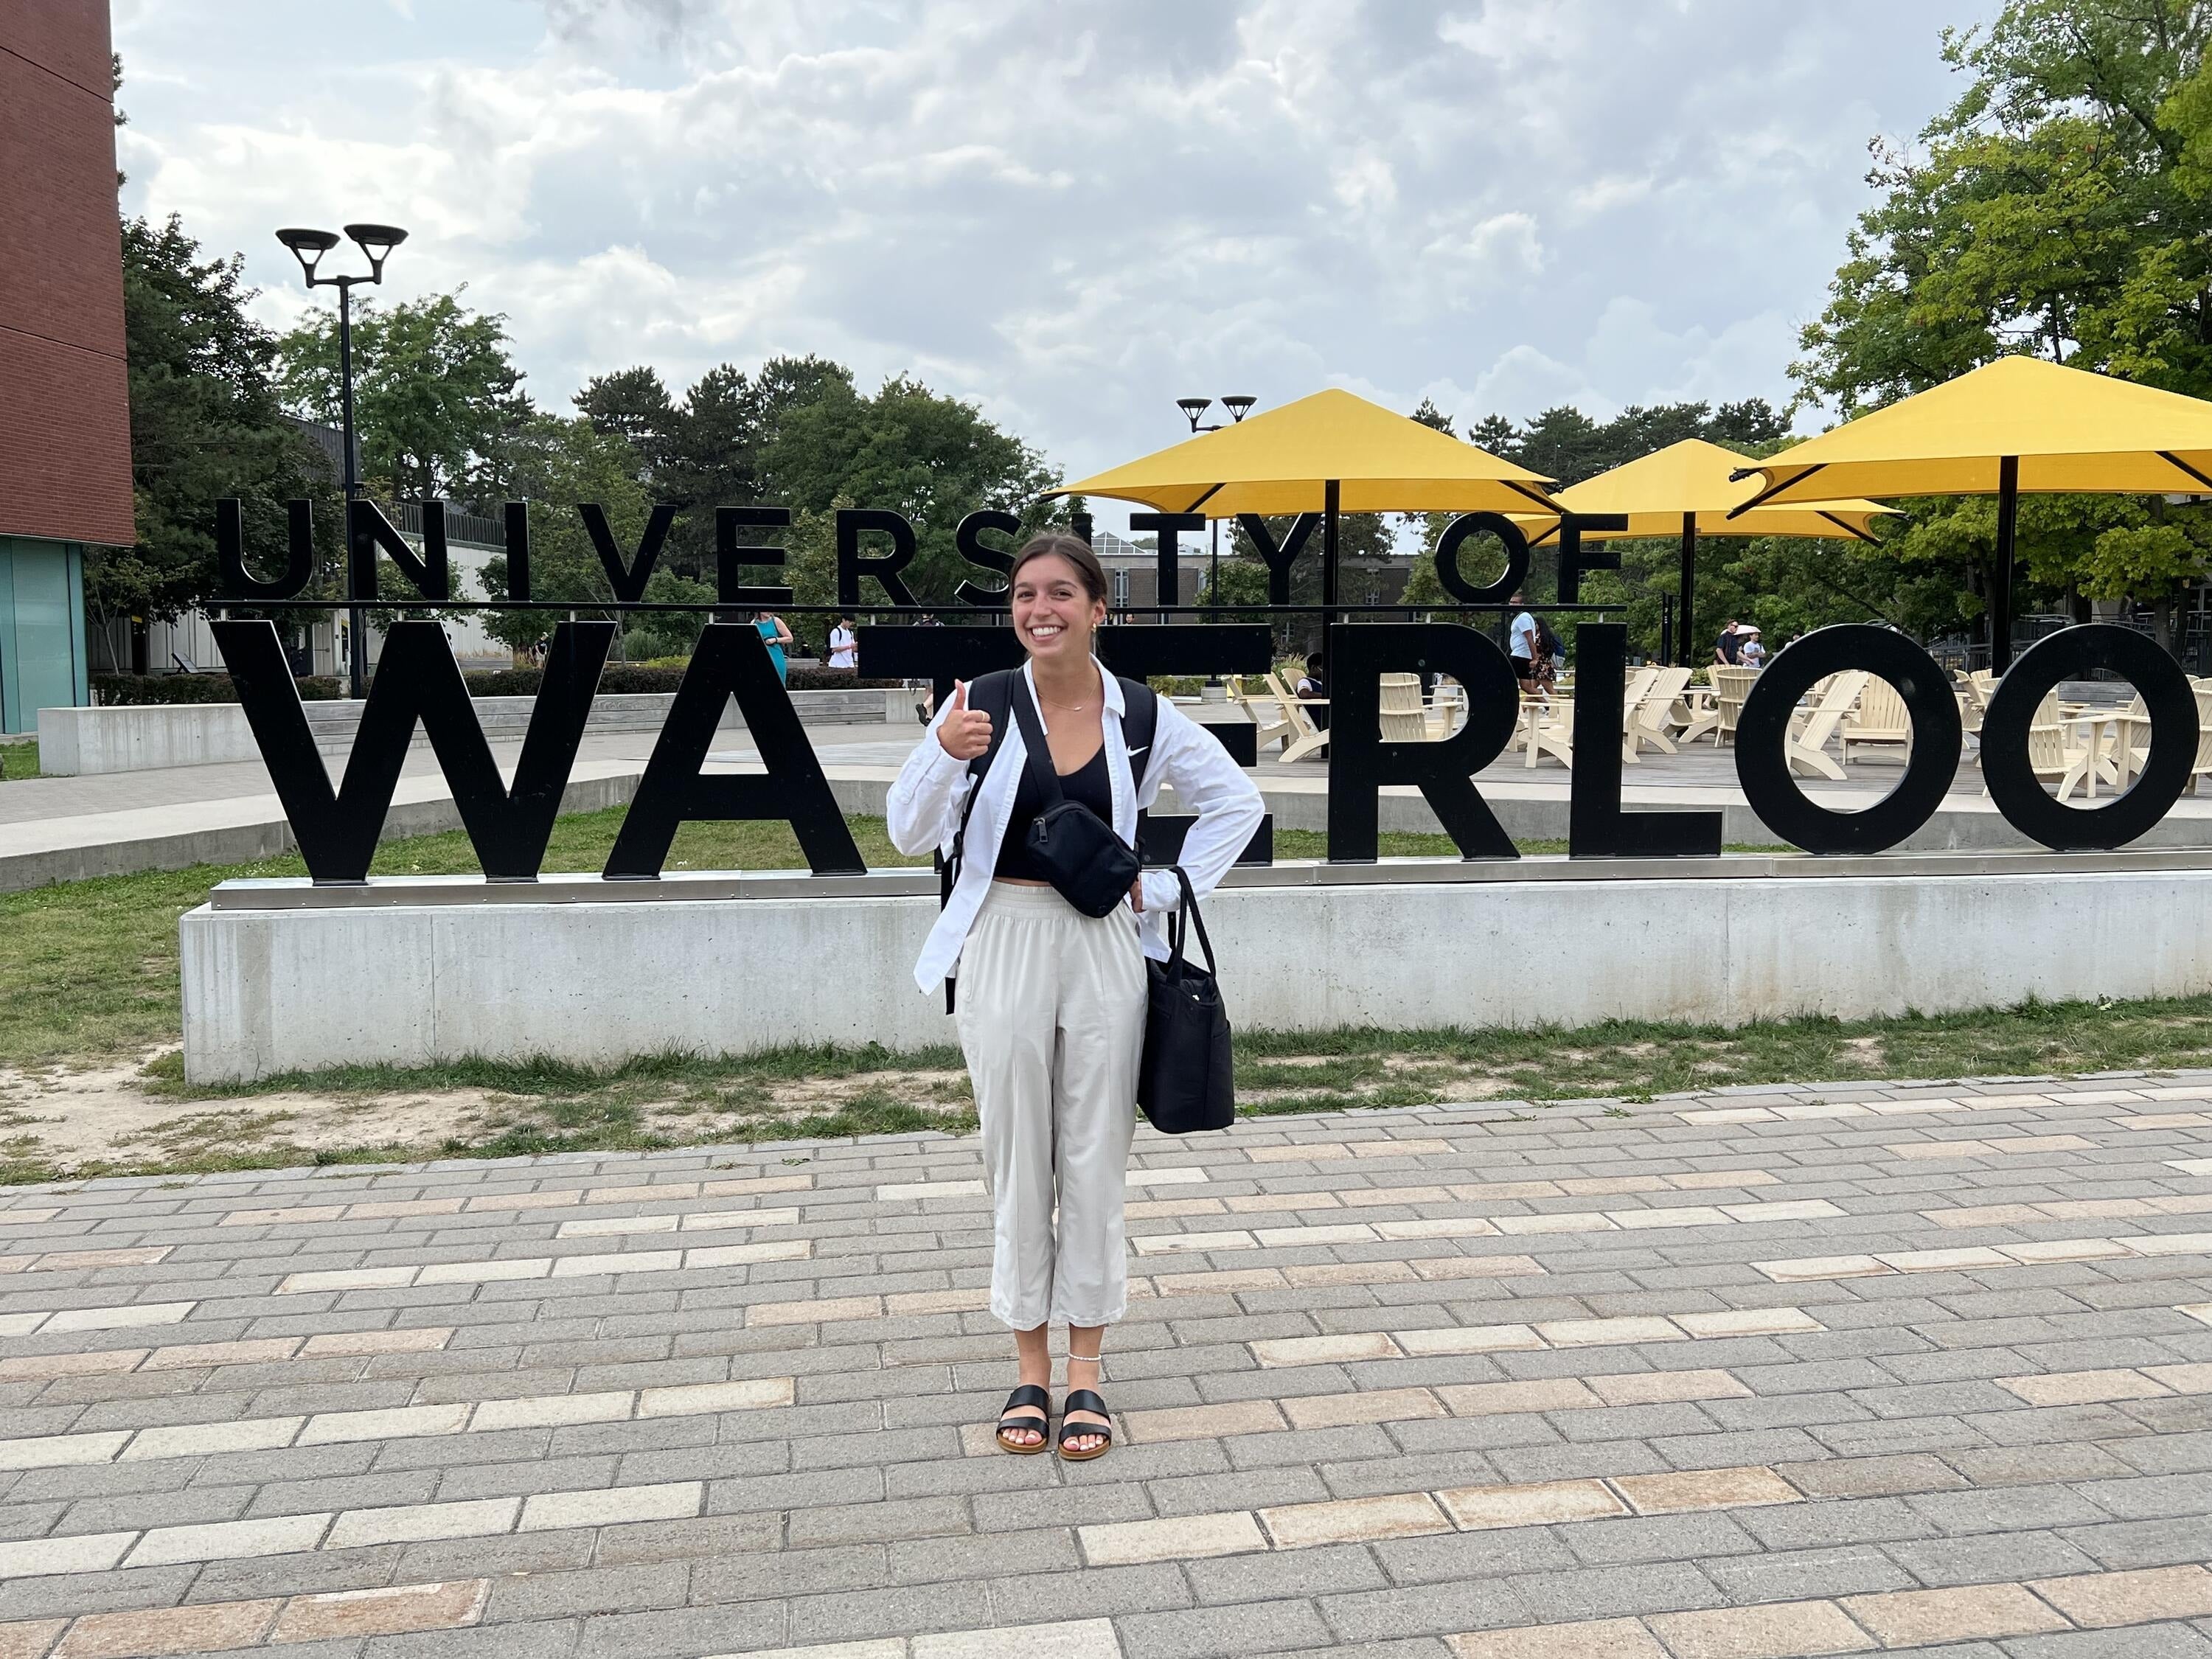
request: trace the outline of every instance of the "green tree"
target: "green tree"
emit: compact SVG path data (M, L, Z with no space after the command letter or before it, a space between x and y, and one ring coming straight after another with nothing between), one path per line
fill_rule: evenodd
M386 306L364 296L354 301L352 333L356 424L372 493L412 499L447 496L482 506L508 485L500 469L510 438L524 428L532 411L509 356L504 316L469 312L457 291ZM341 398L337 313L318 306L281 340L281 388L292 411L332 426L340 423Z
M1793 367L1804 397L1852 415L1934 386L2004 354L2024 352L2199 396L2212 392L2212 190L2203 161L2212 151L2212 88L2204 54L2212 40L2212 4L2204 0L2012 0L1987 28L1946 33L1942 52L1967 85L1908 151L1877 143L1869 180L1882 194L1851 232L1822 318L1802 332L1803 358ZM2022 501L2019 534L2027 602L2085 614L2087 599L2129 598L2148 608L2158 636L2169 641L2184 590L2205 574L2212 539L2191 514L2139 500L2038 496ZM1884 537L1925 620L1957 628L1981 615L1992 573L1995 515L1985 501L1908 502L1905 521Z
M173 215L159 225L145 218L124 220L121 233L136 545L97 552L86 570L86 605L95 623L173 617L211 599L220 589L213 531L216 501L230 495L243 499L248 567L271 574L286 564L285 501L303 496L315 502L319 562L325 573L335 562L340 541L337 495L321 453L282 413L275 379L277 346L272 335L245 313L254 292L240 285L242 256L209 257Z
M905 575L920 598L939 605L949 605L958 582L973 574L956 550L955 533L959 520L971 511L988 507L1017 513L1024 535L1048 523L1066 522L1066 503L1038 500L1060 477L1035 449L992 423L970 404L940 395L902 375L887 381L872 398L857 396L848 379L821 374L811 392L774 410L760 449L760 477L767 498L800 512L829 513L837 498L902 513L915 526L918 556Z
M1224 606L1218 619L1223 623L1259 623L1269 620L1263 610L1237 610L1237 606L1262 607L1269 601L1269 575L1266 565L1255 557L1224 556L1218 564L1219 590L1216 594L1212 568L1201 577L1197 602L1200 607Z
M597 432L625 439L636 454L636 471L641 480L650 480L666 467L679 419L669 392L655 369L642 366L592 378L571 401Z

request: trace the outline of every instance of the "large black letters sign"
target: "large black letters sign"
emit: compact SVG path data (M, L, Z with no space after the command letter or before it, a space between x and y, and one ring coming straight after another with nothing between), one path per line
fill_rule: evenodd
M1918 830L1939 809L1956 773L1962 741L1959 708L1943 670L1917 643L1899 633L1867 624L1838 624L1814 630L1783 650L1761 671L1738 716L1735 767L1747 800L1759 820L1787 842L1815 854L1875 853L1898 845ZM1908 712L1913 737L1904 776L1887 797L1862 811L1837 811L1817 805L1805 796L1790 773L1784 749L1790 722L1799 700L1822 678L1854 670L1871 672L1895 687Z
M866 866L759 633L750 626L714 623L703 629L603 873L610 880L658 879L680 823L690 819L789 821L814 874L864 873ZM701 775L724 708L733 695L768 775Z
M1993 696L1980 734L1983 773L1991 797L2007 820L2025 835L2055 850L2109 849L2126 845L2155 825L2179 799L2193 769L2199 731L2195 695L2184 671L2170 654L2142 635L2112 624L2091 623L2063 629L2033 646L2011 665ZM2046 792L2036 772L2039 758L2046 769L2069 748L2058 731L2047 732L2048 750L2043 757L2033 754L2035 715L2045 696L2064 679L2099 668L2107 669L2130 681L2142 696L2152 725L2151 747L2144 771L2124 793L2107 805L2083 809L2067 805Z
M365 881L417 720L423 724L484 873L494 880L533 880L540 866L615 629L613 623L563 623L555 630L512 792L503 785L449 644L438 624L420 620L395 622L386 639L339 791L333 793L273 623L266 621L216 621L211 629L313 881L319 884Z
M1578 630L1572 771L1571 779L1569 851L1571 857L1718 856L1722 844L1723 814L1716 811L1624 811L1621 803L1626 630L1623 624L1584 623Z
M337 788L320 757L272 623L219 620L212 629L314 881L364 880L417 721L428 734L487 877L532 880L539 868L617 623L558 626L512 790L504 787L442 629L427 620L392 625ZM1845 624L1816 631L1774 658L1747 695L1737 726L1736 772L1749 805L1775 835L1815 854L1872 854L1899 845L1931 819L1954 781L1962 741L1958 709L1942 670L1913 641L1888 629ZM2091 623L2061 630L2025 653L1999 685L1981 732L1982 767L1994 805L2021 834L2057 850L2120 848L2146 833L2169 811L2196 768L2197 697L2173 658L2132 629ZM1382 786L1419 787L1465 857L1516 855L1472 779L1508 742L1519 699L1504 652L1474 628L1441 623L1353 624L1329 629L1334 699L1328 817L1332 862L1375 861ZM690 817L790 821L816 873L855 872L863 866L820 764L755 629L719 623L705 629L606 867L610 879L652 879L661 871L677 828ZM346 592L306 600L316 568L310 503L289 501L282 574L249 570L242 502L217 501L213 525L222 605L308 611L340 603L420 611L465 603L453 593L445 503L422 501L419 551L373 501L345 503ZM1625 630L1597 621L1580 627L1577 764L1569 784L1572 856L1711 855L1717 850L1717 814L1622 811L1619 746ZM1809 801L1790 775L1784 749L1792 713L1819 679L1845 671L1870 672L1898 689L1912 724L1911 754L1897 788L1865 811L1834 811ZM2037 712L2061 679L2100 669L2118 672L2141 692L2153 739L2143 774L2116 799L2076 807L2055 799L2048 786L2083 746ZM1012 628L869 626L859 629L860 674L929 682L940 701L954 683L1024 660ZM1109 628L1096 647L1107 666L1130 678L1267 672L1274 654L1268 625ZM1436 550L1438 580L1460 605L1494 609L1527 578L1528 543L1510 519L1478 513L1455 518ZM838 602L853 614L872 576L895 611L924 608L900 576L918 554L915 526L897 511L842 507L836 515ZM1472 714L1465 729L1442 743L1382 741L1379 676L1392 671L1450 674L1467 686ZM787 605L791 588L744 581L746 567L781 567L788 555L745 533L789 524L782 507L715 506L716 607ZM654 506L634 551L618 546L604 509L584 502L576 510L618 604L642 607L678 507ZM1575 605L1584 571L1618 568L1617 554L1583 536L1626 527L1624 518L1566 514L1559 526L1559 601ZM1262 517L1239 518L1269 573L1270 608L1289 605L1292 571L1322 515L1292 517L1279 539ZM568 611L567 601L532 599L528 507L505 503L506 599L482 608ZM996 538L1020 534L1016 514L985 508L961 520L955 545L976 570L1004 579L1014 556ZM724 706L735 696L769 775L701 775ZM1195 514L1135 516L1161 533L1161 608L1176 607L1176 536L1206 521ZM1466 542L1495 534L1506 552L1503 574L1479 586L1459 568ZM962 610L1005 610L1006 586L962 581L953 601ZM386 558L419 597L386 598L377 575ZM1183 825L1161 819L1152 837L1159 850L1173 845ZM860 553L869 537L889 538L888 552ZM1267 856L1266 825L1245 856ZM1088 515L1071 520L1087 541Z
M1330 862L1374 862L1377 856L1380 787L1387 784L1417 786L1465 857L1517 858L1518 851L1471 781L1474 775L1503 751L1514 729L1518 694L1516 679L1504 653L1492 641L1468 628L1442 623L1338 625L1328 630L1328 655L1332 696L1328 823ZM1468 720L1460 731L1438 742L1384 743L1380 733L1380 675L1390 672L1447 673L1465 686L1469 702Z

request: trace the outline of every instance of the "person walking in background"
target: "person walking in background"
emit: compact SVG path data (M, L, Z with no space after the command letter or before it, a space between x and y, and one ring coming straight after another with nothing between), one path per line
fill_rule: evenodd
M1739 622L1731 617L1717 638L1714 658L1714 665L1735 665L1739 664L1742 635Z
M1328 695L1325 680L1326 661L1324 653L1317 651L1308 655L1304 670L1297 682L1295 694L1301 699L1311 700L1312 705L1307 712L1317 730L1327 730L1329 723Z
M1509 628L1509 654L1519 689L1525 697L1536 692L1537 657L1540 647L1539 625L1525 607L1525 593L1517 591L1512 595L1510 603L1516 610Z
M1165 783L1184 811L1196 811L1179 860L1193 893L1207 894L1228 871L1264 815L1260 793L1217 738L1143 684L1105 673L1092 650L1108 610L1106 576L1088 544L1063 532L1037 536L1017 554L1008 580L1011 619L1028 663L976 688L1012 718L1002 731L959 682L888 793L886 829L902 852L958 852L957 874L914 970L917 985L931 992L957 968L957 1030L974 1089L995 1222L989 1311L1013 1330L1018 1376L995 1430L1000 1449L1018 1455L1045 1451L1051 1425L1049 1322L1068 1324L1068 1389L1056 1445L1063 1460L1086 1461L1108 1450L1113 1431L1097 1384L1104 1328L1124 1316L1126 1300L1125 1182L1148 996L1146 959L1169 957L1162 915L1182 903L1182 884L1170 870L1144 870L1121 904L1101 917L1077 909L1047 878L1030 845L1030 830L1050 802L1042 768L1056 775L1061 811L1088 809L1133 847L1139 816ZM1133 751L1124 718L1153 714L1150 749ZM1031 756L1023 728L1041 737L1048 754Z
M1757 627L1747 625L1739 630L1741 641L1738 648L1737 659L1741 665L1756 670L1762 667L1766 653L1760 638L1760 631Z
M828 638L827 667L850 671L857 668L857 635L848 618L840 615L835 617Z
M794 642L794 636L780 617L766 611L757 611L756 627L768 647L769 655L780 682L787 682L787 651Z

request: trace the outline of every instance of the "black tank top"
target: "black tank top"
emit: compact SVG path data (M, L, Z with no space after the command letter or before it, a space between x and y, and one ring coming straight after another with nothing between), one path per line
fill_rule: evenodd
M1047 872L1035 865L1027 845L1027 835L1037 814L1046 807L1045 792L1029 766L1024 765L994 866L994 877L1036 881L1047 881ZM1090 760L1075 773L1057 775L1063 798L1086 806L1110 826L1113 821L1109 780L1103 742Z

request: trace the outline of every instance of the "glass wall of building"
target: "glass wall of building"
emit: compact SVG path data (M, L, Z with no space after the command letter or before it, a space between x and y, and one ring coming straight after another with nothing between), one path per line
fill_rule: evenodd
M40 708L81 706L89 702L82 601L82 550L78 545L28 538L0 536L0 733L34 732Z

